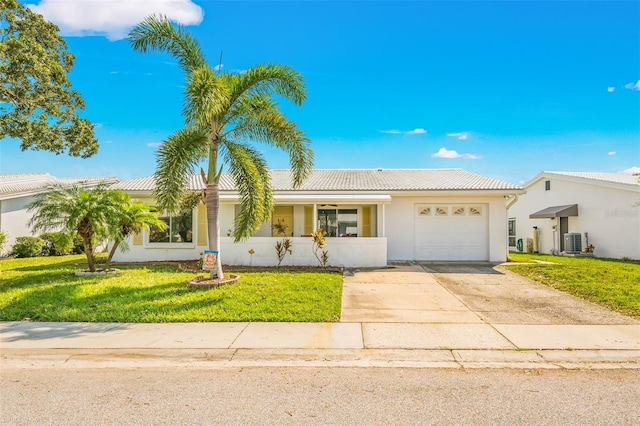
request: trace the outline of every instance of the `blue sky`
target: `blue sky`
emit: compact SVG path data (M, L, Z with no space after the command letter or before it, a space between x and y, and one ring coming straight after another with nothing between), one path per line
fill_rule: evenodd
M174 60L168 55L134 53L124 37L133 24L151 13L163 13L188 26L201 43L209 61L217 64L222 49L224 71L240 71L258 63L273 62L288 64L304 75L309 97L302 108L283 104L284 111L304 130L313 143L317 168L460 168L520 184L543 170L618 172L640 168L640 3L636 1L503 1L399 2L363 1L227 1L31 0L37 11L58 25L77 61L69 78L87 102L83 115L94 122L101 150L88 160L42 152L20 152L18 141L5 139L0 142L0 173L48 172L59 177L115 175L124 180L154 174L156 146L184 124L181 116L183 77ZM271 168L288 168L287 156L264 146L263 151Z

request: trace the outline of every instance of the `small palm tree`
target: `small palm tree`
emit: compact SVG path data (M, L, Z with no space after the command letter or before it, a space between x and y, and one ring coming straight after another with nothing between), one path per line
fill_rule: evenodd
M36 195L33 202L28 205L28 211L34 211L33 215L29 222L34 232L43 231L60 231L72 238L76 234L82 238L84 249L87 259L89 270L95 272L95 263L94 252L96 245L106 240L109 234L109 222L111 218L118 217L120 204L114 199L120 196L118 191L109 190L105 185L100 185L91 191L78 186L65 187L55 186L48 192L41 193Z
M105 263L105 269L108 268L118 247L123 253L129 249L127 238L135 233L139 233L146 229L153 227L163 230L167 228L167 224L163 221L159 219L157 214L150 206L138 201L132 201L127 193L120 191L114 191L112 195L111 199L118 207L118 215L110 220L109 227L109 236L113 243Z
M300 186L313 167L313 153L303 132L281 112L272 96L277 95L300 106L307 96L302 75L287 66L272 64L254 66L240 73L221 72L207 63L199 43L179 25L174 26L166 17L151 16L136 26L129 35L129 42L135 50L142 52L156 50L168 53L175 57L186 76L184 111L186 126L168 138L158 151L156 175L156 194L159 207L173 213L177 210L187 174L196 172L202 160L207 164L206 171L199 169L206 188L202 195L206 205L209 248L220 252L219 200L219 182L225 165L234 180L241 199L241 211L236 219L234 235L236 241L252 236L262 223L270 218L273 208L273 199L268 168L263 157L252 143L259 142L284 150L289 155L294 187ZM217 271L211 271L211 277L223 278L220 260Z

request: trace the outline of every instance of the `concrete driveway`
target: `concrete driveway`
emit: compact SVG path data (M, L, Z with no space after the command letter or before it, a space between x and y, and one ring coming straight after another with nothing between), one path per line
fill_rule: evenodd
M506 324L515 325L619 325L640 324L636 320L522 277L499 266L486 264L434 263L423 263L376 270L357 271L344 279L341 322L395 323L406 323Z

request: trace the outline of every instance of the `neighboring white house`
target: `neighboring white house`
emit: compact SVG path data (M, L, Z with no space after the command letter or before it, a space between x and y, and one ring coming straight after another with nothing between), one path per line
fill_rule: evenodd
M640 187L639 176L624 174L576 172L542 172L525 184L526 194L521 196L509 209L509 244L511 250L517 250L518 240L533 239L535 226L539 232L539 253L581 252L589 243L595 247L594 256L610 258L623 258L640 259Z
M230 236L239 208L239 197L230 175L223 175L220 182L221 261L226 265L273 265L277 263L275 242L282 239L272 225L279 222L285 224L288 236L293 244L293 253L285 257L284 265L317 265L319 261L313 256L311 234L316 228L326 231L329 264L336 266L363 267L384 266L391 260L455 261L505 261L507 254L507 198L524 192L520 187L506 182L457 169L427 170L314 170L299 189L292 189L290 170L271 170L272 183L276 205L271 222L264 224L252 238L235 244ZM133 236L128 253L116 253L115 261L177 260L197 259L207 247L206 207L201 203L197 208L172 217L162 216L171 227L164 233L156 229ZM111 187L126 191L132 198L152 204L155 181L153 176L119 182ZM187 184L189 189L200 190L204 187L200 176L190 175Z
M32 216L27 210L27 206L34 200L34 195L48 191L53 185L78 185L90 189L101 183L111 184L119 180L114 177L72 178L57 178L47 173L32 173L28 174L0 174L0 230L8 236L4 249L7 253L13 245L17 237L33 235L28 223Z

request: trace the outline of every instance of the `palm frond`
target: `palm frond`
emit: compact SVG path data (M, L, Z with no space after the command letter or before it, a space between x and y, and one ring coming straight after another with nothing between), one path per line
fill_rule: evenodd
M234 140L250 140L265 143L284 150L289 156L291 169L293 174L293 187L298 187L311 172L313 165L313 152L310 146L310 140L304 136L303 132L297 128L296 124L290 121L280 112L275 103L269 102L262 96L254 96L241 103L242 108L234 111L237 115L237 125L222 136ZM255 99L255 103L249 101Z
M180 24L173 24L165 15L150 15L132 29L128 36L129 43L134 50L145 53L151 51L160 51L170 54L177 59L180 66L186 73L192 70L206 65L206 60L199 44Z
M158 151L156 161L157 165L155 174L157 203L159 207L173 213L178 210L181 199L181 195L185 189L185 180L190 173L194 173L199 160L208 155L208 140L206 131L199 127L190 127L181 130L169 137L161 146Z
M248 69L243 73L235 75L235 78L231 81L232 91L232 104L241 98L258 94L271 97L274 93L299 106L303 103L306 98L306 89L302 75L290 67L285 65L275 64L264 64L255 66Z
M230 91L229 87L220 76L216 76L214 71L208 67L201 67L193 70L187 77L187 84L185 92L185 102L183 110L187 123L194 123L204 126L210 126L212 117L218 116L226 109L230 99Z
M241 201L241 212L236 218L234 236L236 241L251 237L264 222L270 218L273 208L273 199L269 171L264 159L258 151L248 146L226 140L221 146L224 159L229 164L229 172L234 178Z

